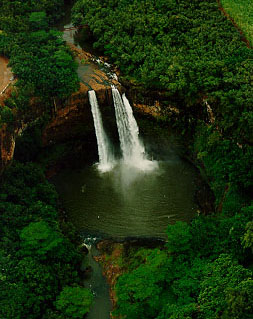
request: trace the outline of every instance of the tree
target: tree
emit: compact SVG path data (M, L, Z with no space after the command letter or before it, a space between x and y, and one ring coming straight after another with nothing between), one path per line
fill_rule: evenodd
M246 231L243 237L242 244L244 248L250 248L252 251L253 253L253 222L248 222L246 226Z
M51 257L55 256L59 256L59 254L62 250L63 239L61 235L50 227L48 225L44 220L39 222L32 222L22 230L20 235L21 243L21 249L22 247L21 254L29 256L38 256L39 258L46 259L48 254Z
M146 257L144 263L131 272L122 275L119 279L116 286L117 298L118 296L117 308L115 312L116 315L122 315L129 319L150 318L155 318L167 298L170 291L166 291L166 281L170 279L168 268L170 263L167 253L158 249L155 249L147 255L143 252Z
M244 282L249 280L252 274L250 270L244 268L235 261L228 255L223 254L213 262L208 264L205 269L203 278L200 284L200 293L198 299L199 307L201 315L200 318L205 318L212 319L221 318L227 314L231 315L231 311L237 314L241 312L234 309L235 304L243 303L250 312L252 308L249 304L253 301L247 298L247 292L245 295L245 287L252 287L252 283L246 285ZM244 293L238 295L238 286L244 287ZM249 296L252 296L252 291L248 290Z
M169 225L167 229L168 243L167 241L166 246L168 249L169 253L182 253L188 251L191 245L191 242L192 236L190 232L190 228L188 224L185 222L178 221L173 225Z
M83 318L86 313L89 312L93 300L93 296L90 290L80 287L65 287L57 299L56 304L56 308L62 312L65 316L67 318L71 318L71 319L75 318L79 319Z
M48 24L47 17L45 12L41 11L42 12L33 12L31 13L29 18L29 22L31 26L32 31L43 30L47 29L48 28Z
M253 318L253 281L251 278L241 282L237 287L232 288L228 289L226 296L227 308L222 316L222 319L232 319L230 318L237 319L249 319Z

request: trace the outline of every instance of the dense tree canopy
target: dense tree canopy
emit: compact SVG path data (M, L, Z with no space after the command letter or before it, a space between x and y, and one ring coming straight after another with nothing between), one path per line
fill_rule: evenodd
M84 315L88 313L89 310L92 303L93 297L92 293L87 288L75 287L65 287L58 298L56 304L56 308L60 310L65 316L66 318L75 319L80 319L84 318Z
M168 241L164 250L157 249L153 250L143 250L131 255L125 261L127 265L128 272L121 276L117 282L116 289L118 299L116 315L120 314L129 319L145 318L170 319L194 318L199 319L214 319L223 318L238 319L249 318L253 315L252 300L252 287L253 283L251 270L245 268L237 262L238 254L238 247L241 252L241 261L252 260L252 255L249 250L243 252L241 239L248 228L247 221L252 218L253 206L251 206L251 210L243 214L238 213L233 218L207 217L195 218L190 226L181 222L168 226Z
M0 35L0 53L10 57L10 65L14 74L18 77L18 81L17 85L20 89L19 94L24 94L37 97L49 104L52 104L52 99L64 99L78 89L79 81L76 72L77 66L70 51L66 46L62 38L62 34L54 30L50 30L53 24L64 14L63 5L63 0L47 1L10 1L5 0L0 3L0 29L2 32Z
M57 195L55 189L46 179L40 167L34 164L23 164L15 163L3 174L0 189L1 202L0 207L0 213L1 217L0 224L1 237L0 252L0 278L1 282L0 297L0 317L7 319L46 319L50 318L59 319L63 318L55 307L55 303L58 298L62 299L61 291L65 291L66 286L70 291L75 284L74 292L77 288L84 294L83 289L80 285L80 280L78 273L81 261L81 256L76 247L61 231L58 219ZM84 290L87 298L83 302L88 308L92 300L92 295L88 290ZM71 302L76 305L80 305L79 296L73 295Z

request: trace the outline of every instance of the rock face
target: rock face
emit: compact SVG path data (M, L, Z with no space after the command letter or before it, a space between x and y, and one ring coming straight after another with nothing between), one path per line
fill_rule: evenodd
M80 83L80 89L77 93L73 94L64 107L60 108L56 111L54 116L46 126L42 133L42 145L45 147L54 144L68 141L74 139L79 136L79 137L87 135L87 133L94 131L93 120L89 102L88 97L88 92L87 88L84 84ZM98 102L102 112L103 113L112 112L112 96L110 87L105 87L96 91Z
M78 73L80 80L80 87L79 91L75 93L64 103L56 102L52 111L51 118L43 130L42 135L42 146L45 147L59 143L63 143L74 140L78 138L89 138L94 139L95 135L92 116L89 103L88 94L88 90L95 90L100 108L105 121L110 125L114 116L113 103L111 89L111 85L116 86L121 92L124 90L118 82L100 68L91 55L71 45L71 48L79 65L78 69ZM14 154L16 137L22 134L26 127L40 118L46 111L45 106L34 99L31 103L29 112L13 111L14 121L8 125L3 125L0 129L0 174L4 169L12 160ZM4 97L8 97L10 88Z

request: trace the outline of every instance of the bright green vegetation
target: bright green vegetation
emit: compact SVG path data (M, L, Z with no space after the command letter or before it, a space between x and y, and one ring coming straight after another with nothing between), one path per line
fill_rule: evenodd
M246 37L249 41L252 47L253 45L253 8L252 1L250 0L242 0L238 1L234 0L221 0L221 3L226 12L233 18L236 23L244 33Z
M88 311L93 299L90 291L82 287L79 272L82 255L76 248L79 240L72 228L67 222L60 220L58 214L57 193L51 184L47 181L41 168L34 164L29 163L23 164L15 163L1 176L0 195L0 234L1 238L0 249L0 317L6 319L66 319L71 310L71 318L79 318ZM7 101L5 107L1 107L1 122L7 123L10 130L14 118L12 112L14 108L29 112L29 105L31 97L39 98L46 106L51 107L53 100L63 100L79 87L76 72L76 65L59 32L50 29L50 25L63 15L63 0L46 1L18 1L0 0L0 53L10 57L10 65L14 74L18 77L16 93ZM71 304L65 301L63 293L72 291ZM24 163L28 154L40 144L34 144L28 153L24 148ZM39 134L31 139L38 139ZM74 293L78 290L78 296ZM37 125L41 125L40 120Z
M253 284L252 271L241 265L249 260L251 252L245 245L247 223L252 218L253 206L246 209L243 209L233 217L203 217L197 218L189 225L180 221L168 227L168 241L164 249L144 250L132 253L123 261L127 266L128 271L118 279L116 290L118 298L118 306L114 313L124 315L128 319L148 318L165 319L181 319L185 318L206 319L251 319L253 312ZM253 248L251 241L251 249Z
M91 292L87 289L78 287L65 287L63 291L61 293L56 303L56 308L60 310L66 317L71 319L78 318L82 319L86 313L88 313L91 304L93 300L93 296Z
M205 172L216 199L216 211L209 217L196 217L190 225L179 223L169 226L167 249L144 250L126 258L127 269L125 274L119 278L116 288L118 298L118 307L115 312L124 315L126 319L146 318L169 319L195 318L200 319L248 319L253 317L253 287L251 267L253 259L252 239L253 149L253 89L252 85L253 63L253 53L241 40L239 33L232 24L219 10L216 0L199 1L175 0L105 0L77 0L73 10L73 21L76 25L88 23L95 38L94 46L104 51L121 70L123 75L133 84L161 91L167 98L163 106L166 113L166 105L176 105L181 111L179 118L164 117L164 122L170 122L190 139L192 154ZM213 116L212 121L206 104L207 100Z
M1 218L0 223L1 234L0 255L0 277L1 281L0 298L0 317L6 319L20 319L29 318L48 319L79 318L88 311L93 299L91 293L80 285L80 278L78 272L80 268L81 256L77 249L77 238L69 224L63 221L59 224L58 217L57 194L53 187L46 179L41 169L34 164L22 164L16 163L3 174L0 189L1 202L0 207Z
M35 97L39 98L50 107L57 101L62 100L78 89L79 81L76 72L77 66L70 51L66 46L62 38L61 33L51 29L53 24L63 15L63 0L45 1L14 1L4 0L0 2L0 30L2 30L0 37L0 54L10 57L10 65L14 74L18 77L17 87L19 88L18 97L16 95L9 101L8 108L24 108L28 106L30 97Z

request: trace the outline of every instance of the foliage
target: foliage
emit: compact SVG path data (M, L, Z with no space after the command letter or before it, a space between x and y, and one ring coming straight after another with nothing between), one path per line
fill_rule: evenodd
M119 279L117 285L118 308L116 312L118 314L127 315L127 318L131 319L146 318L154 318L163 304L166 293L163 289L164 284L165 286L168 264L168 259L166 253L157 249L147 255L145 263L141 265L130 273L122 275Z
M11 110L8 106L4 106L3 108L0 108L0 121L1 125L3 123L7 123L5 124L11 125L11 122L12 124L14 119L13 114Z
M4 0L0 2L0 29L4 30L9 33L13 33L26 31L29 21L30 15L33 13L45 12L48 17L50 24L55 23L59 18L63 16L63 10L64 0L46 0L40 1L28 0L24 0L21 2L16 0L12 1L8 0Z
M175 252L179 253L183 253L185 251L189 250L192 237L189 226L184 222L177 222L173 225L169 225L167 229L167 233L168 241L166 245L169 252L171 253L175 253Z
M1 241L0 246L0 278L1 282L0 297L0 317L7 319L29 319L62 318L56 311L54 302L64 286L75 284L80 285L78 270L80 266L81 257L74 245L64 234L60 230L58 219L57 195L53 186L48 182L39 166L31 163L22 164L16 162L4 172L0 186L0 213L1 217L0 222Z
M243 247L246 248L251 248L252 251L253 249L253 222L251 221L249 222L248 222L245 229L245 233L243 237Z
M251 168L253 164L253 149L251 145L244 144L240 147L236 144L234 140L226 139L213 127L202 124L196 128L194 150L200 160L204 163L207 174L210 178L211 185L216 198L217 206L223 199L225 194L225 201L223 205L223 211L227 214L233 214L241 208L244 204L250 198L253 185L253 172Z
M29 23L33 31L42 30L46 30L48 27L47 17L45 12L41 11L42 12L32 12L29 17Z
M67 318L83 318L84 316L89 310L93 300L93 296L89 289L78 287L65 287L57 299L56 304L56 308L62 312Z
M236 287L227 289L226 301L228 306L223 315L223 318L226 319L233 318L238 319L242 318L249 319L252 317L253 309L252 302L248 302L253 300L253 281L252 279L248 279L239 283Z
M177 319L188 318L205 319L220 318L241 319L240 315L245 313L245 318L252 316L252 272L236 262L239 248L242 253L241 239L245 231L245 226L253 214L244 213L225 219L217 216L209 217L196 217L190 225L183 223L177 223L168 227L168 239L165 250L156 249L152 250L142 250L135 254L130 256L130 263L126 258L128 272L119 277L116 286L116 291L118 299L117 308L114 313L124 315L127 319L148 318L164 319L171 318ZM252 260L252 253L244 251L244 256L239 257L245 262ZM237 287L243 287L240 292ZM240 304L242 308L237 308Z
M24 107L24 103L15 103L21 97L38 97L45 103L52 107L53 99L65 99L78 89L79 85L78 77L76 72L77 66L71 53L62 38L62 33L54 30L50 30L51 25L57 21L63 14L63 0L43 1L13 1L5 0L0 3L0 27L3 31L0 35L0 52L10 57L10 61L9 65L18 80L16 85L19 87L19 97L14 98L14 103L18 107Z
M37 256L44 258L49 254L51 255L51 258L59 252L59 248L62 246L63 238L49 227L47 223L43 221L31 223L22 230L20 235L22 252L26 255L31 256Z
M59 98L63 99L67 97L78 88L78 84L79 82L76 73L77 66L70 52L65 45L60 32L49 30L51 31L39 30L38 31L30 32L17 37L15 45L13 47L13 55L11 52L10 66L12 67L12 71L17 75L19 80L18 85L23 88L25 87L29 88L29 93L40 98L47 101L53 98Z
M221 256L212 263L208 264L203 274L203 278L200 284L200 293L198 298L198 302L200 306L200 318L222 318L224 312L228 307L228 301L231 309L235 306L230 304L235 301L231 298L227 297L227 292L230 291L237 290L238 285L243 285L243 283L246 279L246 281L251 280L252 272L246 269L239 265L235 262L227 255L219 255ZM250 300L244 300L245 304L246 305L242 305L244 310L243 313L245 313L245 318L246 318L253 314ZM236 318L236 316L232 317L230 311L230 318ZM249 311L245 311L247 307ZM253 293L249 291L249 294ZM242 312L242 310L237 312Z

